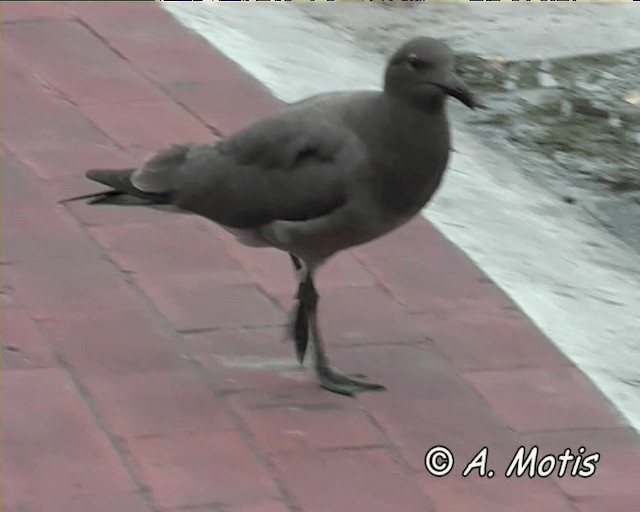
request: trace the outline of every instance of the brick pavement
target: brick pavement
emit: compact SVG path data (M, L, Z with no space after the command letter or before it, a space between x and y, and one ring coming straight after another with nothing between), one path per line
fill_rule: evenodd
M279 107L279 103L234 64L182 27L154 3L1 3L2 20L3 308L3 510L9 512L294 512L348 511L459 512L637 512L640 441L596 390L471 262L422 218L380 241L337 257L320 275L322 320L335 364L345 370L361 371L389 387L388 392L348 399L321 391L295 365L291 347L280 342L294 283L286 255L237 246L221 230L201 220L152 211L56 204L58 199L96 189L82 175L87 167L130 165L149 151L176 141L215 139ZM602 454L594 477L504 478L504 469L520 444L556 454L582 446ZM441 479L426 474L423 462L425 450L438 443L450 447L458 458L453 474ZM459 477L463 465L485 445L496 477Z

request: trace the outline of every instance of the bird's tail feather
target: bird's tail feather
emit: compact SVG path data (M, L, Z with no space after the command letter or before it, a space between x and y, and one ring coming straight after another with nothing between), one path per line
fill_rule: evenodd
M86 199L88 204L104 204L130 206L141 206L162 205L170 203L170 194L166 193L158 193L144 192L134 186L131 182L131 177L136 169L130 168L128 169L109 170L107 169L96 169L87 171L86 175L89 179L110 187L110 190L68 198L60 202L63 203Z

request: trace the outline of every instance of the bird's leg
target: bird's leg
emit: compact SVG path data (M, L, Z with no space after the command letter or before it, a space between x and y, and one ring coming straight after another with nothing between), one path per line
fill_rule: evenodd
M340 394L351 396L359 392L368 391L385 390L384 386L349 377L337 371L332 368L326 355L317 320L317 306L319 297L313 281L312 271L307 269L305 278L300 285L300 307L305 309L305 315L307 320L309 333L314 348L315 358L315 370L319 385L328 390Z
M290 321L288 329L289 337L294 340L296 351L296 356L300 364L303 363L308 343L309 336L308 321L305 309L302 303L303 278L304 272L302 263L298 257L290 253L290 257L297 275L298 281L298 289L296 297L296 303L290 315Z

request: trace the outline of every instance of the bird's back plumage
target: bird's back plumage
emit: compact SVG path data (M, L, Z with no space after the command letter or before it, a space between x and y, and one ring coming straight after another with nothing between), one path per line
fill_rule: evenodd
M405 222L419 211L437 190L449 157L449 129L444 108L444 99L449 90L467 101L457 82L451 79L452 58L445 44L423 38L408 43L393 56L387 68L384 91L337 92L318 95L289 106L216 143L175 145L157 152L134 171L114 175L106 171L90 171L87 175L121 193L102 196L102 202L125 204L170 204L181 210L203 216L235 232L250 232L249 239L290 251L323 253L323 258L340 250L378 237ZM413 65L421 59L432 59L432 63L422 69Z

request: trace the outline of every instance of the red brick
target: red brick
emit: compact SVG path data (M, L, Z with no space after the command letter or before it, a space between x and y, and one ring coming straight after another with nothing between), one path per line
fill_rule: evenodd
M149 486L157 502L163 507L182 507L200 505L211 503L233 503L277 497L275 486L272 480L238 434L232 431L222 431L205 435L180 435L137 439L129 442L129 447L141 471L143 478Z
M13 288L19 301L28 307L33 317L40 320L63 319L84 315L89 318L105 309L115 311L139 311L143 309L143 302L136 296L125 282L122 275L114 269L105 261L76 261L73 265L67 260L55 259L47 262L46 272L42 272L42 262L37 262L13 265L11 271Z
M247 74L231 60L212 48L204 38L188 30L158 6L140 7L145 13L134 17L125 12L117 13L99 6L87 4L87 6L71 6L120 52L146 74L161 83L171 96L208 124L227 134L247 125L252 121L277 111L283 104L274 98L260 83Z
M58 259L63 259L67 261L87 261L96 259L100 257L99 249L86 234L61 207L55 208L38 207L40 208L12 208L3 219L3 252L6 258L13 262L47 262Z
M248 250L253 249L258 252L268 251L272 253L278 253L278 251L274 249L250 248L238 243L234 235L220 225L213 222L202 219L203 221L203 226L215 237L223 241L230 251L232 253L234 248L240 247ZM241 259L239 253L237 256L234 252L234 257Z
M280 250L268 248L253 248L244 246L232 239L224 239L229 250L242 264L246 268L254 274L264 290L273 295L294 293L297 287L297 279L289 255ZM375 284L375 280L365 267L348 252L342 252L333 258L324 266L319 269L316 276L316 284L319 289L335 287L358 287L371 286Z
M424 474L417 477L424 490L435 504L438 511L506 512L538 512L542 511L565 512L574 512L575 510L568 499L548 481L540 479L513 479L507 480L496 471L496 477L490 479L480 477L476 474L463 479L458 472L441 478L430 476ZM489 451L489 462L491 459L491 451ZM465 464L470 461L464 460Z
M2 311L2 332L1 336L3 348L2 359L2 367L3 371L19 369L51 368L56 366L49 344L39 329L37 325L23 310L14 308Z
M405 305L410 311L445 315L458 310L463 307L489 309L494 310L500 307L510 306L511 302L487 279L459 249L449 242L425 220L420 216L399 230L381 239L357 249L355 252L398 301Z
M64 5L59 2L37 1L31 2L4 2L0 3L0 18L3 23L15 21L20 21L42 19L68 19L73 15Z
M634 495L620 496L607 496L591 498L581 501L575 502L576 509L580 512L637 512L640 501L640 494L632 494Z
M84 113L110 136L122 146L144 156L151 152L173 144L195 142L215 142L215 137L210 130L180 107L171 101L163 101L132 103L118 106L107 104L91 105L83 108Z
M391 394L404 396L407 400L420 399L424 400L437 399L477 399L477 394L471 385L462 378L452 365L431 343L422 344L403 344L342 347L336 347L327 352L329 357L338 368L349 373L364 373L377 382L384 383L390 390L386 393L364 394L360 396L375 396Z
M24 161L32 167L39 177L48 180L64 179L70 176L83 176L87 169L102 168L127 168L132 166L132 158L113 146L111 142L89 125L87 125L87 131L78 137L73 137L66 140L75 140L77 145L72 159L69 159L69 146L66 144L66 152L61 145L53 148L53 144L48 147L44 144L40 144L32 149L23 144L21 140L11 144L11 148L17 152ZM66 127L62 126L65 122L73 123L76 110L69 108L66 114L61 114L57 118L61 120L60 133L66 132ZM94 184L91 192L96 192L101 189ZM51 118L55 115L50 112Z
M315 385L296 360L292 343L284 343L284 327L274 327L246 329L227 329L184 336L189 346L192 357L200 362L208 371L210 380L221 390L263 389L289 389L293 387L303 387L308 388Z
M254 286L248 282L250 278L245 273L225 271L224 272L159 274L140 274L136 277L144 291L178 330L199 329L214 329L276 325L284 323L284 314Z
M427 449L436 444L445 444L461 456L471 458L483 445L511 447L515 443L509 430L498 420L490 409L478 399L477 393L455 370L451 364L431 345L394 345L396 346L338 347L329 352L329 356L338 369L348 373L364 373L369 380L387 386L387 391L375 393L364 393L358 396L358 400L373 416L412 467L419 471L424 465L424 455Z
M187 337L189 349L209 370L216 386L226 390L257 389L232 396L231 402L269 453L296 450L284 430L299 430L307 440L300 453L274 456L281 475L301 510L433 510L428 493L439 510L593 512L605 509L635 512L639 497L629 495L638 455L626 442L585 437L586 428L568 431L562 442L511 433L438 348L464 370L530 365L555 370L555 352L525 322L502 313L512 304L461 254L420 219L401 232L357 251L399 302L427 317L412 318L385 296L370 286L376 281L350 256L318 281L323 293L321 321L329 343L340 343L352 329L362 341L411 339L407 332L432 335L436 345L334 347L328 352L339 368L355 370L389 386L389 391L348 400L321 392L309 381L295 382L286 362L294 363L290 344L279 343L282 328L219 331ZM23 237L7 239L18 252L41 260L6 267L10 282L3 300L12 305L14 293L44 324L61 353L88 381L110 423L126 435L173 435L130 441L132 453L162 507L253 512L287 510L279 501L271 480L238 435L212 418L202 386L185 383L185 365L165 332L141 313L147 308L130 290L122 274L95 255L95 263L60 261L66 255L90 259L92 252L72 249L77 231L59 227L59 219L50 221L57 236L43 243L29 213L8 220ZM91 33L73 23L14 23L3 45L3 97L6 143L26 170L7 179L11 207L40 208L46 217L57 211L43 206L74 188L100 189L83 177L84 168L135 163L75 107L59 99L55 90L37 81L35 74L78 96L84 106L95 101L134 101L135 111L89 107L89 115L132 151L188 136L191 129L206 133ZM136 497L119 461L75 394L73 408L61 407L57 387L47 378L30 381L30 393L9 390L11 431L20 434L20 444L5 437L5 506L10 510L144 511L148 507ZM146 270L139 280L163 312L182 325L208 327L250 325L266 319L282 324L286 317L248 284L256 280L270 293L286 294L288 301L296 286L287 256L236 256L256 277L219 268L207 260L199 241L197 254L183 255L159 233L176 219L152 210L71 205L67 207L85 223L101 225L168 222L154 227L148 238L134 226L108 232L125 243L119 256L126 265ZM188 31L155 4L125 3L117 9L101 3L76 3L69 6L129 60L207 122L226 132L278 108L279 102L196 35ZM521 442L552 448L576 439L604 453L598 475L588 480L437 480L403 474L385 452L361 450L370 435L361 406L369 410L407 460L421 470L423 452L434 443L448 444L462 459L488 444L498 465ZM512 377L489 378L480 385L501 418L531 427L530 415L544 425L552 413L554 425L591 426L587 416L607 406L598 394L569 378L568 413L557 404L547 410L547 388L555 395L563 378L527 378L521 402L534 404L525 412L502 389L519 383ZM25 311L18 329L29 343L33 325ZM53 370L4 372L5 381L21 374L60 375ZM41 195L32 173L57 182ZM324 291L324 287L364 286L342 296ZM171 274L174 262L187 262L193 274ZM138 118L162 127L158 134L134 125ZM57 17L54 6L42 6L45 16ZM25 225L37 235L30 242L20 226ZM573 500L573 507L553 485L557 483ZM42 260L59 255L42 273ZM152 95L150 103L138 103L138 95ZM81 416L81 427L68 425ZM169 122L176 114L181 125Z
M538 368L469 372L465 375L475 386L489 404L503 420L513 428L521 432L575 428L590 428L620 426L621 422L605 399L576 368Z
M252 274L263 289L272 295L281 294L291 294L295 292L297 284L295 274L290 258L285 252L270 248L255 248L244 246L231 237L221 237L230 253ZM212 232L219 233L215 228L209 228Z
M522 436L521 443L529 449L537 445L539 449L538 461L547 454L560 455L569 447L572 454L578 455L580 447L585 447L584 456L599 452L600 457L596 464L596 472L588 478L574 477L569 474L559 478L556 471L553 478L564 493L574 498L581 498L630 495L637 492L638 474L637 469L640 465L640 435L630 428L614 428L610 429L579 429L556 432L542 432ZM573 463L569 462L568 471L572 469Z
M271 391L246 392L231 396L230 402L241 415L262 448L268 454L316 449L354 448L385 444L385 440L360 407L352 399L330 394L316 387L310 389L293 387L288 390Z
M2 301L2 306L3 310L6 308L14 308L19 306L18 302L14 296L13 288L9 285L3 284L0 288L0 297ZM6 271L4 271L2 276L4 281L6 281L5 274L6 276Z
M42 512L46 510L48 512L112 512L116 511L137 512L151 512L151 509L138 494L130 493L110 493L108 494L81 494L70 497L56 497L44 499L39 503L32 500L21 502L15 508L11 508L6 512Z
M429 315L416 315L412 317L422 326L428 335L448 358L452 360L457 367L467 370L479 370L536 366L545 367L566 366L571 364L566 358L521 312L502 308L492 311L471 306L463 308L442 318Z
M184 82L215 80L221 76L237 76L240 67L215 50L211 46L203 37L180 24L173 16L156 4L140 2L136 4L129 2L116 10L101 2L72 3L69 7L131 62L135 67L162 84L167 85L175 81Z
M267 501L258 502L227 507L225 507L225 512L288 512L290 509L286 505L278 501L271 500Z
M186 509L189 512L288 512L292 509L289 508L283 503L279 501L269 499L256 502L225 506L214 503L209 505L184 508L180 508L168 510L167 512L185 512Z
M196 218L189 216L177 216L167 215L167 220L159 225L142 224L113 225L89 229L91 233L96 237L109 253L112 260L123 270L150 273L186 270L191 271L222 271L226 270L237 271L242 270L239 264L229 256L221 242L217 240L207 231L203 229Z
M139 208L125 208L117 206L105 205L90 205L83 202L74 202L66 205L69 210L86 226L105 226L123 224L138 224L143 223L151 225L160 225L167 220L169 214L158 209L141 207ZM91 189L88 193L98 192L100 189L96 185L89 182ZM65 194L70 198L75 194Z
M456 255L455 259L468 262L461 251L449 243L445 237L427 220L420 216L416 216L400 228L383 237L362 246L357 247L356 251L365 258L380 262L385 261L404 258L413 254L426 254L439 257L444 256L444 252L454 247ZM469 264L465 264L465 272L469 278Z
M187 369L180 371L111 376L98 378L87 378L87 385L94 401L115 432L122 437L131 438L142 436L151 436L215 432L225 429L231 429L232 425L218 401L206 384Z
M100 2L78 2L72 1L67 3L67 7L77 17L84 19L88 24L93 25L102 20L108 20L109 22L118 21L132 21L132 17L153 14L157 8L153 2L144 2L128 1L118 5L118 9L114 9L107 4ZM130 29L136 26L131 22L127 27ZM164 10L158 9L162 12Z
M21 156L30 164L40 177L49 180L63 179L73 176L84 177L86 170L99 168L106 169L116 169L132 167L135 163L131 156L116 147L104 136L91 126L83 135L72 140L76 140L76 149L73 154L73 158L69 159L69 149L67 145L66 155L61 145L57 148L50 147L41 151L37 150L26 152L19 149ZM69 122L73 122L71 115L76 115L76 110L69 109ZM92 191L96 192L100 190L94 183ZM66 115L61 114L59 118L63 119ZM21 147L17 145L13 147Z
M10 507L26 501L41 503L52 498L76 495L82 493L104 493L132 491L134 487L115 452L97 426L74 389L73 384L61 370L42 370L35 372L6 372L3 376L3 505Z
M424 456L434 446L445 446L452 450L460 460L471 460L483 447L488 446L494 451L493 459L498 461L497 466L505 466L515 448L511 433L492 417L491 413L480 406L477 402L455 398L451 400L445 399L417 400L409 403L396 393L389 396L378 396L370 395L359 398L391 440L396 445L406 461L416 470L420 471L424 470Z
M167 86L168 93L177 101L186 107L209 125L214 127L222 133L228 135L264 117L275 113L284 105L277 100L260 84L250 77L243 74L239 70L235 73L221 73L217 79L203 82L194 82L185 80L175 81ZM212 51L212 60L215 55Z
M151 83L136 72L129 63L114 52L102 41L83 26L75 22L65 21L34 22L29 28L23 24L6 26L3 30L3 42L29 63L37 73L72 100L81 105L92 103L119 103L137 101L152 101L163 100L165 96L154 87Z
M83 174L85 169L93 167L115 167L126 166L132 161L123 152L117 149L109 139L81 114L77 108L57 96L34 81L33 75L22 67L26 60L17 56L3 43L2 58L3 85L2 90L3 118L3 143L40 177L47 179L56 179ZM24 23L13 26L19 28L24 31Z
M22 208L39 207L47 200L43 189L44 187L28 167L18 160L16 156L3 148L1 157L2 163L2 204L5 212L9 212L16 208ZM7 219L6 215L2 217L3 231L4 231Z
M115 511L138 512L151 512L151 509L138 494L109 494L107 495L89 495L77 496L59 504L55 503L60 509L51 512L83 512L111 512Z
M319 314L319 322L324 335L325 342L329 345L408 343L424 342L428 341L427 336L409 314L386 293L380 287L346 287L344 288L327 288L320 291ZM280 297L281 302L287 309L291 306L293 293Z
M427 512L435 510L427 496L421 492L411 478L400 469L386 451L379 449L366 450L298 453L275 457L275 463L281 478L297 504L306 512L324 512L333 510L379 512L388 512L394 510L406 512Z
M364 265L350 252L342 252L331 258L324 266L319 268L316 275L318 289L338 287L367 287L376 285L377 281Z
M423 466L416 476L422 487L440 510L472 510L480 512L509 512L516 510L526 512L535 512L543 510L551 510L561 512L574 512L570 501L554 484L550 478L506 477L505 472L523 441L505 431L499 436L478 436L479 431L478 426L474 425L478 432L468 432L463 447L444 436L424 437L436 441L432 444L443 445L451 450L455 460L451 473L440 478L432 475ZM486 470L493 472L491 476L481 476L476 468L466 477L461 476L466 467L486 446L487 450ZM444 408L438 414L449 415L450 411ZM531 446L524 442L526 448Z
M178 352L168 333L158 326L144 312L124 311L112 306L93 311L89 315L68 315L61 318L54 318L42 323L58 350L80 375L88 377L95 377L136 373L177 370L185 366L184 356Z
M333 344L364 343L405 343L427 341L424 333L397 303L379 287L353 288L339 288L323 290L320 303L321 325L326 335L327 343Z

